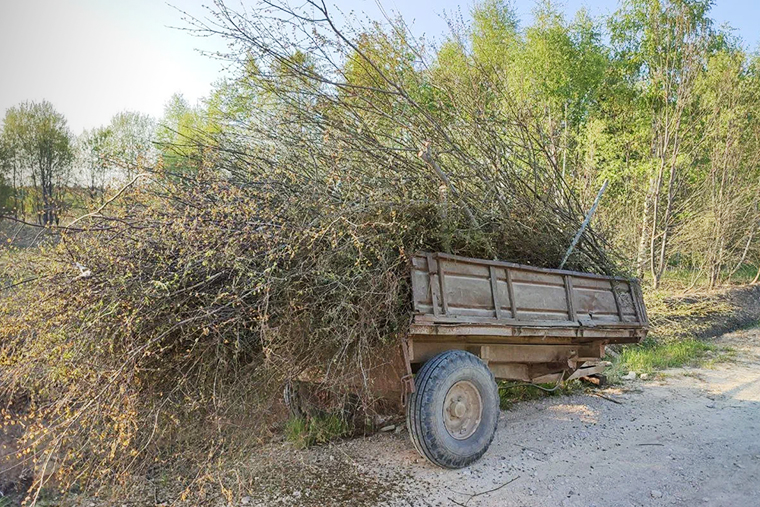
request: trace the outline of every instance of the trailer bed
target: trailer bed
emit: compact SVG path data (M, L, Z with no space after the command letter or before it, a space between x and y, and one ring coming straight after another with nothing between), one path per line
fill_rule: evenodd
M528 380L549 380L576 370L586 363L603 357L605 344L636 343L645 337L649 326L640 286L637 280L563 270L539 268L500 261L469 258L441 253L421 253L413 256L411 275L415 313L407 342L408 361L413 365L419 365L442 351L453 349L467 350L481 358L498 378Z

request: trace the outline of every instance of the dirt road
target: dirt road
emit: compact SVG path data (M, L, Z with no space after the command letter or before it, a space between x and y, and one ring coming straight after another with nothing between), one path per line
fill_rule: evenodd
M716 342L736 349L735 360L709 368L669 370L661 380L626 382L623 386L605 390L603 394L619 403L591 395L556 397L522 403L501 415L496 438L486 455L474 465L462 470L442 470L427 463L415 452L405 430L380 434L292 455L311 472L305 476L283 468L279 484L269 484L279 492L262 500L252 498L245 504L276 505L347 505L509 507L580 506L587 507L682 506L751 507L760 506L760 328L725 335Z

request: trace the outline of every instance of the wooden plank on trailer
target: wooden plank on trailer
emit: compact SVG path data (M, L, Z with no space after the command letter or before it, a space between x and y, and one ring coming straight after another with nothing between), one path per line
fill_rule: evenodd
M618 315L620 322L624 322L624 316L620 298L615 286L615 281L610 280L610 287L613 294Z
M495 378L499 379L514 380L530 381L530 376L528 364L510 363L489 363L489 368L492 372Z
M510 302L512 318L516 320L518 319L517 312L517 307L515 297L515 293L513 285L512 276L510 269L506 268L505 270L506 274L506 280Z
M426 343L431 342L448 343L461 342L470 345L558 345L565 346L574 345L579 347L585 351L585 347L593 346L600 339L577 336L512 336L508 337L496 336L474 335L440 335L436 336L424 335L410 335L409 340L418 343Z
M639 283L632 279L629 283L629 287L634 308L636 314L636 318L639 324L645 327L649 327L649 321L643 301L643 295Z
M498 295L498 281L496 273L496 268L493 266L489 266L490 281L493 303L495 310L495 316L498 320L502 320L501 307Z
M573 321L577 320L573 299L573 284L572 277L568 275L564 275L565 292L566 294L568 312L569 320Z
M550 345L528 344L519 345L517 344L492 344L488 346L488 360L495 363L541 363L566 362L569 358L578 355L579 347L576 345Z
M441 300L443 309L444 316L449 314L448 299L446 284L446 280L444 264L439 261L438 262L438 277L440 285Z
M598 279L615 279L623 281L628 281L623 277L615 277L598 274L547 268L543 268L532 266L513 263L504 261L481 259L465 257L451 254L441 253L435 254L440 258L465 263L480 265L493 265L493 266L510 268L541 273L558 274L566 274L576 276L581 278ZM427 253L420 253L426 256Z
M459 324L463 325L477 323L491 325L497 327L523 326L534 327L565 327L578 328L581 324L577 321L570 321L565 318L559 319L540 319L530 320L503 318L499 322L492 317L462 315L436 316L428 314L415 315L415 322L430 324ZM588 325L592 327L610 325L619 325L620 323L616 321L596 321ZM630 324L625 328L631 328Z
M603 373L606 368L606 364L600 363L586 366L585 364L575 371L571 376L566 379L568 381L574 380L582 377L587 376Z
M433 312L436 317L440 315L438 290L440 290L439 284L436 278L436 271L433 267L433 262L434 262L432 254L426 254L427 261L427 265L429 277L429 285L430 289Z

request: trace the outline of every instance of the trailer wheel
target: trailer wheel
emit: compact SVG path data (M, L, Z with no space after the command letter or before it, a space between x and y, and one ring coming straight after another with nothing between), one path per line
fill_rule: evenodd
M432 463L447 468L462 468L479 459L486 451L494 438L499 414L499 398L497 385L491 372L486 365L475 356L462 350L449 350L434 357L424 364L415 378L415 392L410 395L407 407L407 425L413 443L418 452Z

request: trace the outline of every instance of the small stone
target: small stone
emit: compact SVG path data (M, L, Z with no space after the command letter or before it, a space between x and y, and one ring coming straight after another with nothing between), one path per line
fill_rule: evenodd
M385 426L380 429L380 432L388 432L396 429L396 426L394 425L387 425L389 426Z
M625 380L634 380L638 377L637 376L636 372L632 371L631 370L628 374L623 376L622 379Z
M299 490L295 490L292 495L295 499L297 499L301 497L301 491Z
M654 498L662 498L663 494L661 491L657 490L652 490L651 492L651 496Z
M646 373L642 373L640 376L640 379L643 380L648 380L650 377L650 375Z
M241 498L241 505L246 505L250 504L251 500L251 497L249 496L245 496Z

